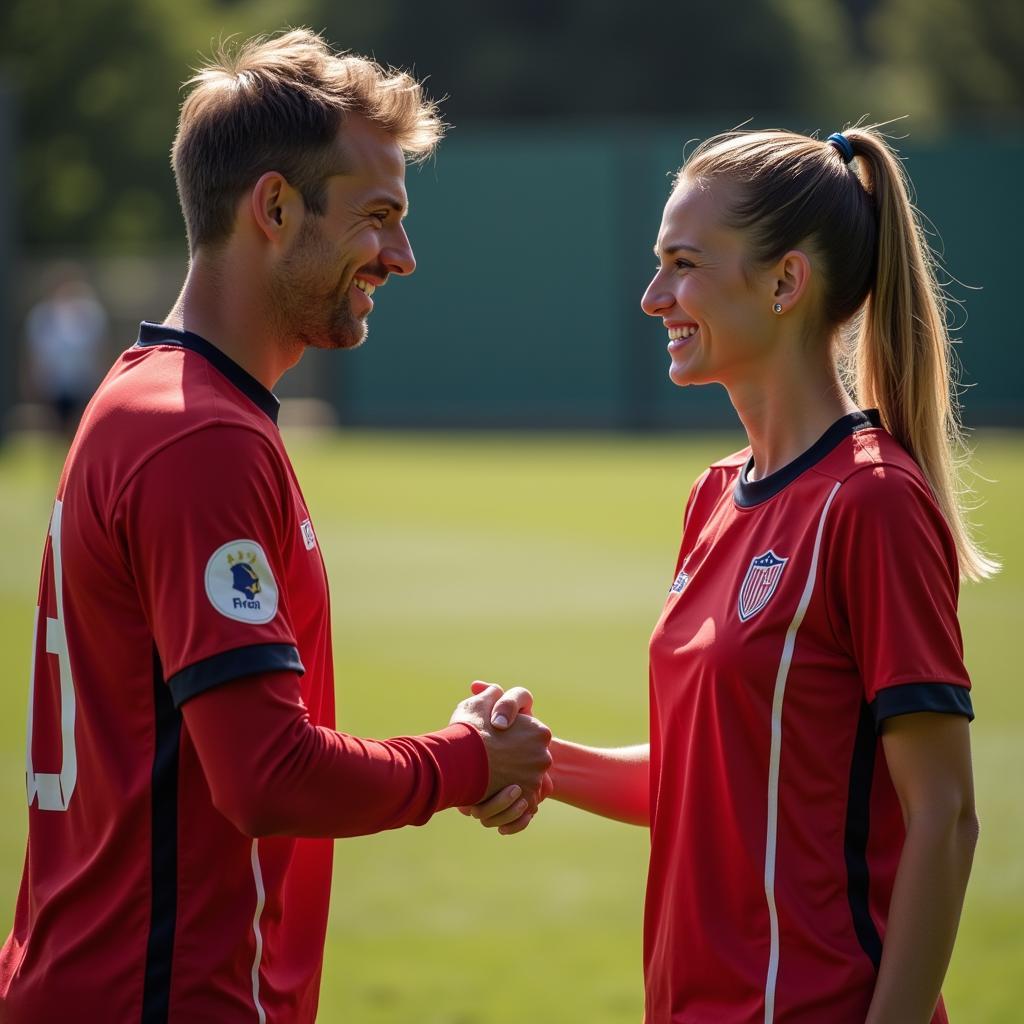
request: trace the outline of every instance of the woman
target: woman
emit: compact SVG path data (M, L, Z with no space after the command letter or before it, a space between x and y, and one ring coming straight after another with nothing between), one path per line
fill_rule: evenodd
M936 1024L947 1020L939 991L952 949L976 838L968 728L973 716L956 612L959 577L984 578L998 568L973 542L958 497L955 470L960 441L951 385L943 298L900 163L878 131L859 127L821 141L785 132L730 133L701 144L680 171L665 210L655 251L660 263L641 305L667 327L671 378L677 385L724 384L749 438L749 447L710 466L690 492L673 584L651 640L651 743L622 750L600 750L554 741L553 796L596 813L651 827L652 844L645 919L646 1021L694 1024ZM527 803L507 790L472 812L486 824L518 832L532 817Z

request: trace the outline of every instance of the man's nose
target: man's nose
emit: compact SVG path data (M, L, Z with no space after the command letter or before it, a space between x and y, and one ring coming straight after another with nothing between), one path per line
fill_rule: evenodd
M416 267L416 260L412 250L410 242L404 228L399 228L399 237L395 238L392 244L385 247L381 253L382 261L390 273L405 275L413 273Z

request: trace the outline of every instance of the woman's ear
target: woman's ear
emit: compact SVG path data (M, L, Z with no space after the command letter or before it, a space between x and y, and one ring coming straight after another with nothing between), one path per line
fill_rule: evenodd
M782 306L777 312L785 312L796 306L807 292L810 283L812 272L811 264L806 254L800 250L790 250L775 265L772 278L774 286L772 298L773 307Z

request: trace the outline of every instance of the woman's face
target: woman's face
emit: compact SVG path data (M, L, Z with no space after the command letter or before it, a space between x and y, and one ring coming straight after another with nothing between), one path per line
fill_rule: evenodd
M728 185L719 181L700 187L684 177L666 204L655 250L659 266L641 301L645 314L662 319L669 335L670 377L678 386L715 382L727 385L751 374L768 354L775 335L772 309L774 284L771 273L750 263L744 234L724 223L723 211L732 194Z

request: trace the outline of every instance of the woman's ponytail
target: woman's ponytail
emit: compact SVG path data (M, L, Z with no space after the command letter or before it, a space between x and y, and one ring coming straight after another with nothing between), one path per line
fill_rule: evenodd
M945 295L937 280L935 261L911 199L903 166L880 134L870 129L852 128L845 132L857 159L855 166L875 204L878 228L875 279L864 308L849 370L861 408L878 407L884 426L918 462L951 529L956 545L962 574L975 581L989 576L999 570L999 563L984 553L973 538L964 505L959 473L965 449L953 370L955 363L947 327Z

